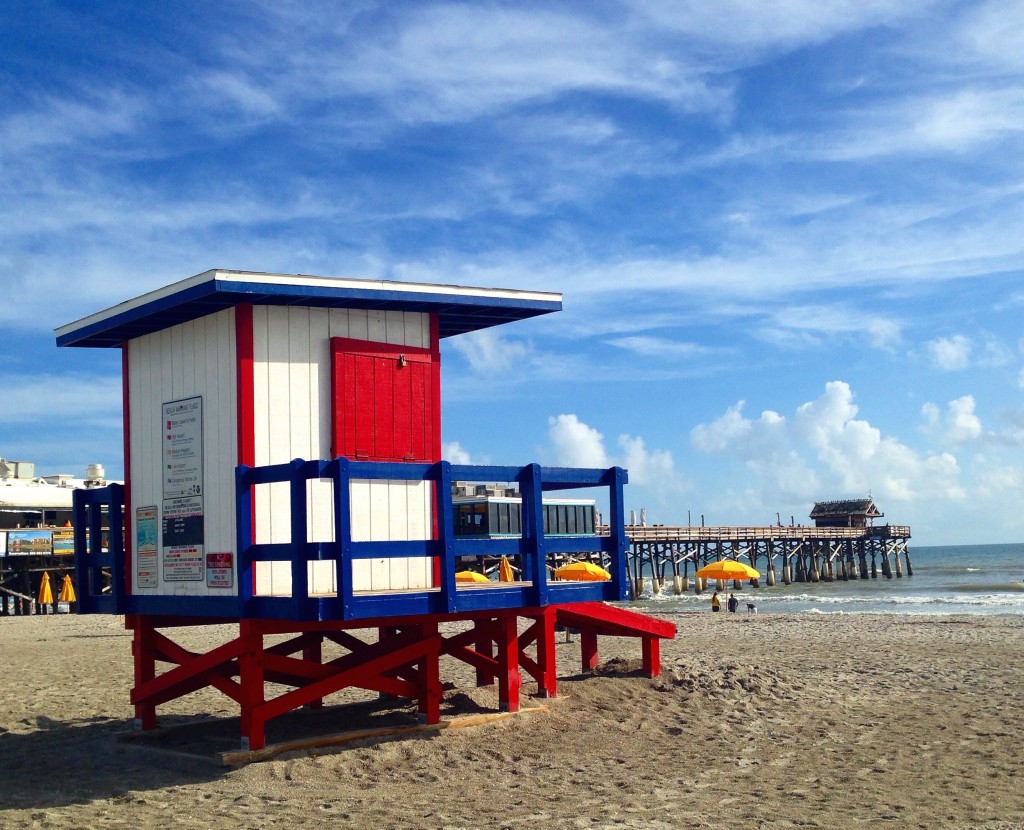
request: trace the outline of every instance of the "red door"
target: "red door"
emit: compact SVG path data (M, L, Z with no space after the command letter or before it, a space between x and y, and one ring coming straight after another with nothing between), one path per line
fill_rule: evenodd
M352 460L432 462L440 459L439 361L435 350L373 343L334 337L331 341L333 381L333 410L332 455L346 457Z

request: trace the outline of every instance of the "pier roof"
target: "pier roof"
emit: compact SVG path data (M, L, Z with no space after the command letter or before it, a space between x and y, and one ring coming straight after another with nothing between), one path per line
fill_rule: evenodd
M333 277L279 274L213 269L140 296L56 329L57 346L118 347L125 341L243 303L425 312L438 315L440 337L447 337L561 310L561 293Z
M852 515L872 517L880 517L885 515L879 512L872 498L864 499L839 500L816 502L810 514L810 518L814 519L827 516L843 516Z

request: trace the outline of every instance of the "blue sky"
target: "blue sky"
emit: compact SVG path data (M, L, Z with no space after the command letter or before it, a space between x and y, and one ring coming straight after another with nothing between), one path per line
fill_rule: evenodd
M561 291L564 312L444 342L443 434L448 457L473 463L621 464L631 470L627 504L657 523L756 524L805 519L814 500L872 495L890 521L911 524L918 545L1024 540L1024 119L1024 7L1018 2L811 2L379 3L245 2L138 4L14 0L0 8L0 455L37 462L40 472L82 472L90 462L121 472L119 355L112 352L54 348L53 328L138 294L214 267Z

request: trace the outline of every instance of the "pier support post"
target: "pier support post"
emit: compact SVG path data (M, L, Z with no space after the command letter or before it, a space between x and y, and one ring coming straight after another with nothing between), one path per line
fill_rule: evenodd
M912 578L913 572L911 562L909 549L905 549L904 554L906 561L907 576Z

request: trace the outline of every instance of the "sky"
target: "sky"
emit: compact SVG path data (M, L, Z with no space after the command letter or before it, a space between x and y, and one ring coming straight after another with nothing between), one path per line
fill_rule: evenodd
M563 312L442 341L443 437L446 458L463 463L627 467L627 506L654 524L752 525L806 523L814 501L872 496L888 522L911 525L914 545L1024 541L1024 3L778 0L534 2L224 2L126 3L7 0L0 16L0 457L36 462L39 474L83 471L100 462L112 478L122 474L120 353L55 347L54 328L212 267L562 292Z

